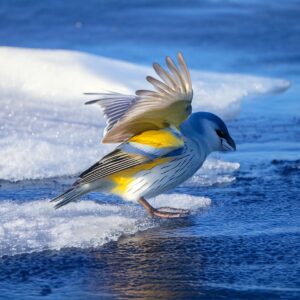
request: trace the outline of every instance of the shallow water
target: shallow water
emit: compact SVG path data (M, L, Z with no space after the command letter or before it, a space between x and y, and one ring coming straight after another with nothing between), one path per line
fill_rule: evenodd
M300 43L299 27L300 3L292 0L276 4L272 1L250 1L193 1L188 8L182 1L174 1L172 6L166 2L114 3L110 1L92 1L84 7L77 0L67 5L58 1L48 2L32 2L26 6L19 1L2 1L0 6L1 22L0 40L2 46L9 46L80 50L138 63L147 64L181 48L194 69L224 72L234 72L283 78L292 82L292 86L284 93L277 95L266 95L243 102L238 115L228 122L228 126L237 143L238 152L229 154L215 154L201 172L169 194L154 200L155 205L175 203L184 207L191 207L193 212L190 217L180 220L159 221L148 218L143 209L115 198L94 193L85 197L86 201L75 203L59 211L54 212L48 200L67 187L72 181L77 170L71 165L66 170L65 176L55 176L52 169L41 160L36 171L46 168L39 180L29 179L34 172L26 172L27 179L23 181L20 173L27 171L12 164L1 180L0 201L1 226L0 231L0 299L34 299L43 296L49 299L197 299L298 299L300 295L299 243L300 213L300 150L299 59L298 50ZM73 144L77 151L93 156L100 154L93 149L87 151L99 134L96 113L89 124L84 117L70 131L80 129L77 125L94 129L89 141L82 146L76 139ZM3 130L9 128L6 117L1 124L1 146L10 145ZM7 154L14 153L17 161L20 152L8 146ZM79 156L73 156L84 164L90 163ZM20 134L13 125L9 134ZM9 101L5 92L0 101ZM34 126L24 133L30 133L38 128ZM37 95L33 93L26 94L26 99ZM53 153L50 142L49 159ZM36 142L44 141L40 134ZM78 131L79 138L85 131ZM227 90L223 97L231 95ZM57 174L63 174L63 167ZM88 116L90 111L82 114Z
M177 192L206 195L214 200L209 208L202 210L183 220L153 222L138 208L134 208L135 212L130 211L126 214L142 216L148 228L152 226L156 228L130 236L126 235L118 240L93 249L75 248L65 248L58 251L49 251L11 256L6 254L1 258L0 285L3 299L13 299L24 294L28 296L46 295L52 299L62 298L66 295L74 299L87 298L150 298L209 298L214 299L219 297L259 299L296 298L299 293L299 273L297 269L299 250L299 208L297 194L299 183L299 171L300 161L280 160L269 160L262 164L253 161L253 157L249 154L249 158L237 173L235 182L226 186L217 184L201 191L197 188L179 188ZM14 188L15 194L21 194L23 199L36 188L34 183L21 190ZM50 183L42 193L40 188L38 198L49 195L49 189L56 184ZM85 209L82 214L89 214Z

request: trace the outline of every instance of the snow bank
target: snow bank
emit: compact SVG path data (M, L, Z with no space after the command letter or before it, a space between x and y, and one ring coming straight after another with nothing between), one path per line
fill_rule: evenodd
M0 100L1 104L0 119L0 179L13 180L32 179L75 174L83 170L97 160L113 146L100 145L100 140L105 123L98 107L82 105L91 98L83 96L83 92L114 91L133 94L136 89L149 87L144 78L149 74L153 74L152 68L120 61L73 51L49 50L39 50L16 48L0 47ZM239 75L208 73L193 71L192 75L195 93L194 102L194 111L201 110L209 110L220 114L226 118L231 117L238 112L241 99L250 95L281 91L289 87L289 82L282 80ZM187 58L188 63L192 66L192 62Z

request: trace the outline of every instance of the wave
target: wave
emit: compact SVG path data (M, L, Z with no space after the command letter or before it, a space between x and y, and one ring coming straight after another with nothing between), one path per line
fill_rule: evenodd
M0 122L0 179L11 180L36 179L75 174L81 171L96 161L105 153L111 150L112 146L100 145L100 137L105 123L97 107L87 107L82 104L89 99L83 95L84 92L111 91L126 93L133 93L136 89L147 88L146 75L153 74L151 68L121 61L73 51L28 49L5 47L0 47L0 97L1 101ZM194 111L203 110L208 110L219 114L226 118L232 117L238 113L241 100L252 95L281 92L289 87L289 82L283 80L233 74L223 74L192 71L192 75L195 94L193 105Z

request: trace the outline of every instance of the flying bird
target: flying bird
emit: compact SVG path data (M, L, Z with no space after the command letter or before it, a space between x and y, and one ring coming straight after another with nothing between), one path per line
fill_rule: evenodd
M170 57L166 58L166 69L154 62L153 67L159 79L149 76L145 79L153 86L154 90L137 90L134 95L127 95L116 93L88 93L97 96L98 99L87 102L86 104L99 104L108 123L103 134L103 143L119 143L115 150L108 154L82 173L71 187L65 192L50 201L57 202L54 208L59 208L92 191L100 191L117 195L126 200L140 203L151 215L164 218L170 218L183 217L189 214L188 210L167 207L155 208L150 205L146 199L154 197L176 187L189 178L200 168L208 155L214 151L236 151L236 146L224 122L217 115L207 112L192 112L193 89L190 74L182 54L177 53L177 65Z

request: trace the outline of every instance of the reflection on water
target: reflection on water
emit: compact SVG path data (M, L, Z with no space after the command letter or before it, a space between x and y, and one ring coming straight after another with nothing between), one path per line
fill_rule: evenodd
M107 289L114 292L121 297L135 297L143 299L148 299L159 298L166 299L188 295L199 294L199 291L193 289L194 282L190 278L200 278L199 274L203 271L201 251L198 246L192 247L189 241L185 247L184 239L176 238L170 239L164 232L164 226L152 232L152 229L146 233L141 233L134 237L126 238L122 239L118 244L109 247L107 251L103 252L102 251L95 254L96 259L105 263L106 268L90 274L93 279L93 283L90 287L91 291ZM183 226L192 226L193 220L188 220L185 222L180 222L175 225L166 224L167 229ZM153 234L158 233L160 237L154 237ZM107 278L103 283L103 277ZM98 279L101 284L98 284ZM104 272L108 277L103 274Z
M291 235L288 239L283 236L261 237L239 237L231 238L219 236L208 238L176 236L170 237L168 233L169 228L163 228L148 231L133 238L127 238L114 245L108 246L105 251L95 252L95 259L103 264L103 268L93 269L89 275L92 280L89 286L92 293L96 291L102 292L106 290L112 292L120 298L161 299L213 298L218 295L239 296L250 298L255 294L257 298L278 294L284 292L291 296L298 291L290 288L286 276L288 266L282 252L277 258L278 249L285 242L289 244L296 241L296 236ZM276 262L282 269L274 272L273 266ZM262 276L261 280L252 276L258 273ZM194 221L182 226L195 226ZM289 256L296 255L293 249ZM285 250L290 251L288 245ZM266 285L262 288L262 282Z

